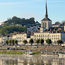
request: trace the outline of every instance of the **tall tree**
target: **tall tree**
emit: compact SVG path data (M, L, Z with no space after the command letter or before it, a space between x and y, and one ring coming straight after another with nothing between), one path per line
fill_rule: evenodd
M32 46L34 42L33 39L30 39L29 42L31 45Z
M40 41L41 45L44 45L44 40L42 38Z

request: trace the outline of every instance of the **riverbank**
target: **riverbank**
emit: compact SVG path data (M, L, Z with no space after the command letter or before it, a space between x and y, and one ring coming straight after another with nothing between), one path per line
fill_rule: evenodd
M38 48L35 46L26 46L16 47L15 49L11 46L4 46L0 48L0 54L10 54L15 55L19 54L20 55L24 54L28 52L32 52L32 55L43 55L41 54L45 55L43 54L47 55L45 54L50 55L58 55L60 53L65 53L64 49L65 51L65 47L59 46L61 45L57 46L58 45L54 46L53 45L51 46L39 46ZM6 48L6 49L5 50L5 48Z
M20 55L25 53L25 51L19 51L7 50L8 51L4 50L0 50L0 54L19 54Z
M26 53L30 51L26 51L16 50L0 50L0 55L17 55L28 54ZM40 51L32 51L32 54L30 55L39 55L40 53Z
M32 54L27 54L27 52L23 51L17 51L10 50L6 51L0 51L0 56L2 56L7 57L5 56L9 57L7 56L14 56L12 57L17 56L28 56L26 57L36 56L41 57L39 56L46 57L58 57L58 55L50 54L41 54L40 51L33 51Z
M0 51L0 56L3 57L1 56L7 57L5 56L9 57L7 56L13 57L18 56L16 57L20 56L24 57L22 56L27 57L35 57L33 56L38 57L47 57L58 58L58 57L61 58L65 58L65 54L41 54L40 51L33 51L31 55L29 54L24 54L27 52L21 51L15 51L9 50L11 51Z

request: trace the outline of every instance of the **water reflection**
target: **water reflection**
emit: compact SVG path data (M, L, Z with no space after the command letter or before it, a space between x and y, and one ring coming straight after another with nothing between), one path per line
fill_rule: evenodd
M30 57L20 56L14 56L16 57L12 56L13 57L5 56L6 57L1 56L0 59L0 65L65 65L65 59L58 58L48 57L40 57L42 56L38 57L39 56L35 57L37 56Z

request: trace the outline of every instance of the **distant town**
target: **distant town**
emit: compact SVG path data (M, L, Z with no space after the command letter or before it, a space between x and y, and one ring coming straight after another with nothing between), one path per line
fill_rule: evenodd
M48 17L47 2L46 0L45 7L45 15L43 19L41 21L41 25L37 20L36 22L34 17L33 19L33 17L28 19L22 18L22 19L15 16L10 19L9 19L1 24L0 27L0 47L1 45L0 50L26 50L24 49L28 50L26 49L35 51L39 52L40 50L42 54L42 49L44 53L45 51L49 52L53 52L51 53L55 52L59 53L57 52L61 53L59 52L64 53L65 53L64 49L65 43L65 21L61 23L59 22L55 22L55 24L52 24L52 20Z
M65 20L63 20L64 16L65 16L64 13L65 8L64 10L65 1L64 0L60 1L61 0L0 0L0 20L5 20L5 21L2 22L0 21L0 65L65 65ZM7 20L4 19L8 18ZM9 18L10 16L12 18ZM57 20L58 18L58 22ZM43 9L44 8L46 9ZM16 16L13 16L14 15ZM31 17L32 16L34 17ZM62 20L64 21L61 21Z

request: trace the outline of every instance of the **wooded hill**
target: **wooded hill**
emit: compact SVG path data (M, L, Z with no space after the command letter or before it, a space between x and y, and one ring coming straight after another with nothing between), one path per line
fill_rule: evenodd
M28 19L22 18L22 19L15 16L11 18L6 21L5 20L3 26L16 25L26 26L27 27L35 25L35 19L33 17Z
M27 29L28 27L36 25L35 19L33 17L28 19L22 18L22 19L15 16L5 21L4 22L0 27L0 35L7 35L14 32L27 32Z

